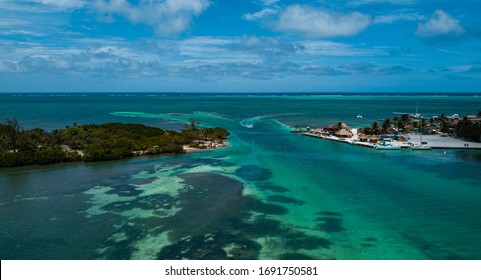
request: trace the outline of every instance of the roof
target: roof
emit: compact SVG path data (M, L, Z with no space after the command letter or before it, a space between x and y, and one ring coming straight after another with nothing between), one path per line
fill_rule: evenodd
M336 135L343 136L348 136L348 137L352 136L352 133L345 129L342 129L338 131L334 134Z

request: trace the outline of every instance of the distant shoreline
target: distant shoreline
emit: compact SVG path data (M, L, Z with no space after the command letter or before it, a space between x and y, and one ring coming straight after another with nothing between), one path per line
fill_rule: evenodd
M442 97L457 96L481 96L481 92L0 92L0 96L71 96L280 96L278 97L287 96L425 96L432 97L438 96Z

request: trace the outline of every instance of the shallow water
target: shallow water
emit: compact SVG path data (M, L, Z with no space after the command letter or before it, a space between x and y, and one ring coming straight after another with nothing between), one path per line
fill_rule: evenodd
M0 258L5 259L481 259L481 216L480 153L471 151L380 151L290 134L289 128L298 125L322 126L343 121L355 127L369 124L373 121L392 116L392 112L413 112L418 102L420 113L427 115L477 113L481 107L481 98L477 96L184 96L177 95L157 96L78 95L74 96L18 96L2 95L0 99L0 118L15 117L27 128L40 127L53 129L76 123L135 122L170 129L179 129L190 117L200 121L201 125L227 127L231 133L228 148L174 156L145 157L106 163L70 164L0 170ZM360 113L364 118L355 118Z

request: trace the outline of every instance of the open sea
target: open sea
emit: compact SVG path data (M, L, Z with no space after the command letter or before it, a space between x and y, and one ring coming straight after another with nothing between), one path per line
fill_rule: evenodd
M424 116L477 114L481 109L481 95L450 95L311 95L185 94L0 94L0 120L15 118L27 129L39 127L51 130L78 123L130 122L177 130L190 118L198 120L201 126L222 126L231 132L228 148L171 156L142 157L112 162L67 164L6 169L0 169L0 259L318 259L481 259L481 152L460 150L404 151L382 151L290 134L290 128L298 125L316 127L344 122L353 127L369 126L375 120L393 117L393 112L414 112L417 105Z

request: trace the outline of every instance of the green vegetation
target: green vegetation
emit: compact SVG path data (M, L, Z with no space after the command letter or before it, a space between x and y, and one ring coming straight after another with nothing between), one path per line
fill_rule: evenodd
M465 117L461 120L459 122L456 127L455 131L457 136L463 138L467 139L472 141L481 142L481 122L474 122L470 120Z
M428 119L415 119L406 114L399 117L395 117L392 119L387 119L383 121L382 125L380 125L376 122L373 123L370 128L365 128L363 133L371 135L388 134L395 130L398 131L409 131L413 128L421 129L422 128L426 128L427 124L431 126L439 132L448 134L476 142L481 142L481 121L478 120L481 118L481 111L474 117L479 119L470 119L466 116L461 120L450 118L443 114L441 116Z
M25 131L16 120L7 119L4 124L0 124L0 167L7 167L80 161L98 161L115 160L138 155L172 153L183 153L183 144L204 149L206 141L221 144L229 134L227 130L219 127L213 128L197 128L198 122L194 120L189 120L189 125L181 131L164 130L139 124L106 123L98 125L94 124L81 126L75 124L71 127L47 132L39 128Z

